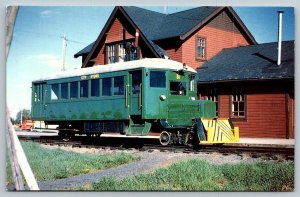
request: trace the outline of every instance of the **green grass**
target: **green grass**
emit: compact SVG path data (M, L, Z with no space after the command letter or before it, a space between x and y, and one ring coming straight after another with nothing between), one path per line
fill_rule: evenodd
M22 146L35 176L38 181L42 181L60 179L82 174L90 173L105 169L114 167L138 160L140 159L129 154L123 153L117 153L104 155L92 154L85 154L77 153L69 151L65 151L59 148L53 149L42 148L39 144L31 142L21 142ZM8 171L10 167L7 167L7 173L9 179L11 172ZM8 157L7 159L8 163L9 161Z
M211 191L292 191L294 187L294 164L289 163L273 163L269 162L232 164L220 165L214 165L202 160L191 160L184 162L176 163L167 168L161 168L152 173L144 174L126 178L121 180L116 178L105 178L98 182L91 185L81 187L80 190L108 190L112 191L121 190L148 190L146 191L153 190L157 191L166 190Z

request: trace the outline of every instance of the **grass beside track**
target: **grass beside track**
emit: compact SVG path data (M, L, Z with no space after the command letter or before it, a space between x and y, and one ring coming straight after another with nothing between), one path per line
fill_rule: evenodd
M138 158L126 153L116 153L103 155L93 154L85 154L77 153L69 151L65 151L59 148L51 149L44 148L38 144L33 142L21 142L22 146L35 176L38 181L54 180L57 179L65 178L81 174L91 173L97 171L114 167L124 164L139 160ZM7 179L11 181L11 173L7 172L8 174Z
M116 178L105 178L98 182L91 185L86 185L79 189L84 190L109 190L113 191L124 190L128 191L129 190L153 190L157 191L166 190L203 191L293 191L294 187L294 163L273 163L269 162L249 163L214 165L202 160L190 160L188 161L176 163L167 168L161 168L152 173L138 175L121 180Z

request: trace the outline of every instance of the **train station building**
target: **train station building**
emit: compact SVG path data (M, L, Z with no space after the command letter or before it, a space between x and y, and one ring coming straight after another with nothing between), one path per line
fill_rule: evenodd
M200 99L209 99L215 101L217 108L217 117L222 118L231 118L235 126L240 126L240 137L269 138L294 139L294 41L282 42L282 63L277 66L277 43L257 44L254 37L231 7L200 7L171 14L164 14L136 7L116 6L95 42L92 43L74 55L75 58L82 57L82 68L94 66L134 60L145 58L169 58L187 64L198 71L198 93Z

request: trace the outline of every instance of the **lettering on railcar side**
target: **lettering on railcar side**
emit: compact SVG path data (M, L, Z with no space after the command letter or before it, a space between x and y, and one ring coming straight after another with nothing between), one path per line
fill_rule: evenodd
M100 75L98 74L94 74L90 75L91 80L92 79L95 79L100 78Z

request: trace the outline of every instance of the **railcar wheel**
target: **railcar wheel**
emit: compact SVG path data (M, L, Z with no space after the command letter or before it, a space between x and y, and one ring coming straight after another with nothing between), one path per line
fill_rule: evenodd
M193 132L189 132L186 134L185 141L185 145L189 146L189 147L193 148L195 143L195 134Z
M70 131L63 131L65 132L60 131L59 134L59 135L63 141L67 142L70 141L70 140L73 136L74 134Z
M168 131L163 131L160 135L160 136L159 140L161 145L165 145L164 146L169 144L171 140L171 136L170 133L166 132Z

